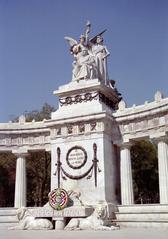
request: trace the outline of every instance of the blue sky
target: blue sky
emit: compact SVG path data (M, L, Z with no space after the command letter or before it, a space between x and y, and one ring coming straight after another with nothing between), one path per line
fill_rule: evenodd
M162 91L164 95L168 97L168 0L84 0L0 0L0 122L7 122L14 116L20 115L25 111L40 109L45 101L54 106L58 105L56 98L52 93L60 85L68 83L71 79L72 63L72 57L69 53L68 46L64 39L64 36L70 36L78 39L80 35L84 31L86 20L90 20L92 24L91 36L106 28L107 32L104 35L105 43L111 54L108 60L110 78L116 80L116 86L129 106L136 104L143 104L145 100L152 101L155 93L158 90Z

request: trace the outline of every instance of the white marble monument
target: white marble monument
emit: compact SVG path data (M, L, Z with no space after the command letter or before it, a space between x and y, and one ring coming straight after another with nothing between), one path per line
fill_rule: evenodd
M60 86L58 90L54 91L54 94L59 97L59 107L57 111L52 113L52 118L48 125L52 125L51 132L51 155L52 159L51 182L51 188L52 190L58 187L63 188L68 191L72 190L81 194L81 199L84 205L90 205L94 206L100 201L108 206L108 215L110 218L117 202L116 197L116 157L113 140L119 138L119 132L113 131L114 125L112 113L117 106L121 98L119 93L114 88L114 81L109 81L107 69L107 57L109 53L107 49L103 44L103 40L102 36L105 31L89 39L89 35L91 24L87 23L85 34L80 37L80 43L68 37L65 38L71 43L71 52L74 57L72 76L72 81L65 85Z
M67 224L69 218L79 218L72 220L67 228L83 228L83 222L90 225L93 221L98 222L98 228L106 225L106 220L112 218L114 211L117 224L128 227L130 226L137 227L141 226L168 227L168 98L164 98L161 92L157 91L152 102L146 102L142 105L129 107L128 108L115 87L115 82L109 79L107 63L109 52L103 42L103 35L105 30L93 37L89 36L91 28L90 22L87 22L85 33L80 36L79 42L69 37L64 37L70 44L70 51L73 56L73 62L72 77L68 84L59 87L54 93L59 99L59 107L56 111L52 113L50 120L44 120L40 122L26 122L25 117L21 116L18 122L0 123L0 152L12 152L16 157L16 171L14 207L18 208L26 206L26 165L29 152L42 150L51 152L52 167L51 172L51 191L58 188L62 188L66 190L70 199L67 207L59 211L55 210L48 204L41 208L31 209L32 217L37 218L52 218L55 223L55 229L63 229ZM158 158L158 171L160 204L142 205L136 205L134 201L134 194L130 150L134 142L143 139L153 141L157 144ZM94 212L96 205L101 205L102 208L107 210L105 220ZM13 212L1 209L0 222L6 223L4 215L13 214ZM14 217L13 222L17 223ZM84 217L89 217L83 221Z

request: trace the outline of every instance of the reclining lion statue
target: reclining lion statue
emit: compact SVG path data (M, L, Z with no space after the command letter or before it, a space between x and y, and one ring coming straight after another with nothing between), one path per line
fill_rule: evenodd
M102 230L115 230L120 228L117 226L109 226L106 219L107 219L107 210L106 206L102 205L103 204L98 204L95 209L94 211L89 217L85 218L72 218L69 222L64 229L65 230Z
M53 229L53 224L47 219L43 219L39 218L37 219L33 217L31 213L27 208L23 207L22 207L17 210L17 216L19 221L18 225L14 226L15 227L11 227L8 229L15 230L13 229L22 230L49 230Z

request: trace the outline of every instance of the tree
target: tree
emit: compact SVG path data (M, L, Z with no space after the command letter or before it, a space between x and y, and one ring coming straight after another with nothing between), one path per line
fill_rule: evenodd
M44 103L44 104L40 110L25 111L23 114L24 114L26 118L26 122L31 122L33 120L37 121L41 121L45 119L50 119L51 117L51 113L55 111L55 108L47 103ZM15 117L14 118L12 121L13 122L18 122L19 120L19 116Z
M50 154L44 151L37 152L32 152L29 157L26 161L27 173L27 196L28 206L41 206L46 203L48 199L48 195L50 188L50 172L51 162ZM15 179L16 169L16 157L11 153L1 153L0 156L0 206L13 206L14 202ZM44 119L50 119L51 112L55 111L55 108L46 103L45 103L40 110L41 111L35 110L28 112L27 111L25 115L27 123L33 120L37 121L41 121ZM19 117L17 117L12 121L17 122Z
M44 105L42 107L40 111L36 110L30 111L31 112L26 112L25 117L26 117L26 121L29 122L33 120L38 121L42 121L44 119L50 119L51 115L51 112L55 111L55 108L54 107L49 105L48 103L44 103Z
M50 182L51 162L51 158L49 153L44 151L40 151L38 152L34 152L30 154L30 156L27 161L27 205L30 206L43 206L48 200L48 195L50 188Z
M0 206L3 207L13 207L14 205L14 198L15 182L16 160L15 156L11 153L7 152L9 153L1 153L0 156Z
M138 204L140 202L153 203L157 203L159 199L158 197L159 193L158 170L158 163L156 146L150 142L148 141L143 140L136 143L135 144L131 149L132 166L133 170L133 182L134 188L135 200Z

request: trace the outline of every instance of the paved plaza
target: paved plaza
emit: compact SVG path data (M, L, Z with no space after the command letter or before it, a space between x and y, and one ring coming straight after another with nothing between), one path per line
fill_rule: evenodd
M49 231L32 231L4 230L0 230L0 238L3 239L78 239L76 238L85 239L91 239L89 238L96 239L103 239L101 238L110 239L167 239L168 237L168 229L162 229L150 228L152 229L136 228L132 229L128 228L130 229L122 229L114 231L57 231L53 230Z

